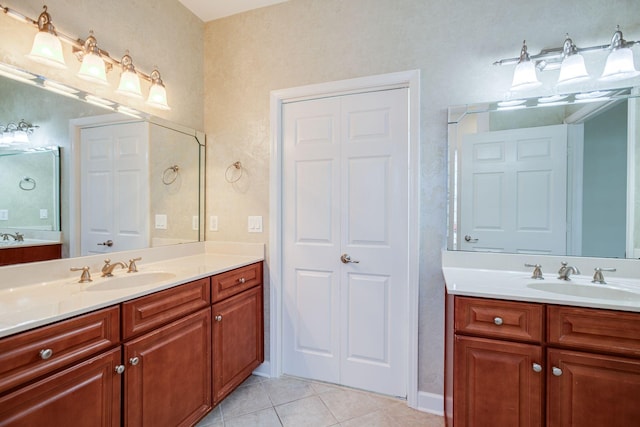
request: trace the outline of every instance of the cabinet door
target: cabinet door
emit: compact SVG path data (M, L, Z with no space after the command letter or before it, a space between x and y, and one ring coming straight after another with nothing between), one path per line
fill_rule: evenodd
M0 427L43 426L90 426L115 427L120 425L121 390L121 375L115 372L116 366L120 364L121 352L119 348L107 352L19 389L0 398Z
M124 426L132 426L174 427L193 425L211 409L211 323L210 308L202 310L139 337L124 344L124 358L127 369L125 373L124 402Z
M640 361L625 358L553 349L548 349L548 362L547 387L548 391L547 414L547 427L584 426L626 427L638 424L640 419Z
M541 370L542 351L540 346L479 338L456 336L455 340L454 381L454 422L456 427L464 427L469 426L482 427L540 426L542 421L542 392L543 374Z
M263 351L263 309L262 286L258 286L213 305L213 314L214 318L212 331L213 335L213 394L214 405L218 403L236 387L242 383L264 360Z

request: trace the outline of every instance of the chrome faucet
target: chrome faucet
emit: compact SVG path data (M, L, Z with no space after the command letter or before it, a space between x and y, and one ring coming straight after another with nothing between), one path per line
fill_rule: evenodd
M558 272L558 279L565 280L570 280L570 275L573 274L580 274L580 272L578 268L573 266L569 266L567 262L561 262L561 267Z
M121 262L117 262L113 264L109 263L112 261L109 259L105 259L105 264L102 268L101 270L102 274L102 277L112 277L113 275L112 273L115 268L115 267L119 266L122 268L127 268L127 265Z
M2 240L7 241L9 237L13 238L14 241L24 241L24 235L19 232L16 232L14 236L14 234L6 233L1 233L0 235L2 238Z

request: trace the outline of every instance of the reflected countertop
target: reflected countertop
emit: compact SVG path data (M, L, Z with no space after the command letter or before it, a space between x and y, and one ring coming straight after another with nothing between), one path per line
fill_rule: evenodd
M0 267L0 337L6 336L106 307L192 281L264 260L264 246L252 244L233 244L225 249L224 245L201 243L181 245L165 248L156 248L134 251L135 255L144 258L138 262L138 273L127 273L125 269L115 269L113 278L100 277L100 267L104 255L79 258L68 260L57 260L30 264L30 270L23 265ZM137 274L141 277L150 273L160 278L152 283L114 289L109 289L108 284L110 280ZM69 265L89 265L93 281L79 284L80 272L69 272ZM132 253L113 254L114 262L127 259ZM31 272L32 280L21 276ZM47 271L51 272L47 281ZM89 290L94 286L99 290ZM155 273L171 273L163 275Z

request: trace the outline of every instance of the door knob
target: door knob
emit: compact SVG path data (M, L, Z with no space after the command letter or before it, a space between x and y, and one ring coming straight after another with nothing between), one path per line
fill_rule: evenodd
M350 255L346 254L342 254L340 258L342 263L346 264L351 263L359 263L359 261L351 259Z
M107 241L100 243L96 244L98 245L101 245L109 247L112 247L113 245L113 241L111 240L107 240Z
M465 235L464 240L467 242L471 243L475 243L479 240L477 238L473 238L469 235Z

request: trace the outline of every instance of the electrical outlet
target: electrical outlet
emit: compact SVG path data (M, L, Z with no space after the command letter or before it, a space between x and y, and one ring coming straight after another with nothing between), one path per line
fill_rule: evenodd
M156 214L155 217L155 228L158 229L167 229L167 215L165 214Z
M210 218L209 227L209 231L216 232L218 231L218 216L214 215L211 215Z
M6 221L9 219L8 214L9 216L9 212L8 209L0 209L0 220L2 220Z
M195 216L192 216L192 229L194 230L198 230L199 228L199 218L197 215L193 215Z

